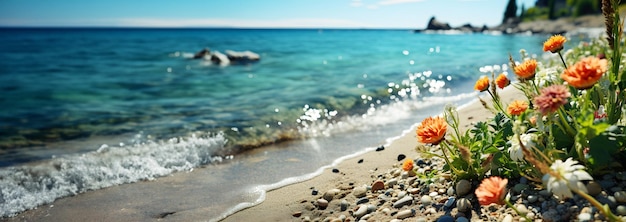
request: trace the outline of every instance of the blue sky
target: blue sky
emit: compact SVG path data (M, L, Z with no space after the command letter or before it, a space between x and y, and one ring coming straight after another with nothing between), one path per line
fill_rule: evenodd
M315 28L424 28L431 16L436 16L438 20L449 22L453 27L469 23L475 26L495 26L501 22L503 13L508 0L176 0L5 0L0 0L0 26L100 26L163 27L269 27L290 28L294 27ZM516 0L519 5L523 3L528 7L534 4L535 0Z

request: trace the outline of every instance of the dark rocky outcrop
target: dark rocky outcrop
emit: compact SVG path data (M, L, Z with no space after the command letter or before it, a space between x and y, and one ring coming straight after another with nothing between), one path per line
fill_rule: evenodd
M251 51L244 51L238 52L240 51L225 50L225 54L218 51L212 51L208 48L206 48L194 54L193 59L202 59L210 61L216 64L222 65L237 64L245 64L258 61L260 60L260 55Z
M427 30L450 30L451 28L451 26L447 23L446 23L439 21L433 16L429 21L427 25Z

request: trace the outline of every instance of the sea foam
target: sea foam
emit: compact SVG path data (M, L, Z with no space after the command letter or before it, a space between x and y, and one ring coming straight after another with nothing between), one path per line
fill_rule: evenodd
M163 141L149 141L132 145L123 145L112 147L104 145L96 151L75 155L69 155L33 164L0 169L0 217L7 217L13 216L20 212L34 208L40 205L50 203L59 198L115 185L145 180L150 180L179 171L188 171L200 165L223 161L224 157L211 156L211 151L222 148L226 142L223 134L219 133L211 136L200 136L178 137Z

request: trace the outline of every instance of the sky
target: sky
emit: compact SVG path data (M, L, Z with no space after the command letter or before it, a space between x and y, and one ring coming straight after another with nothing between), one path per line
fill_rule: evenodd
M0 26L55 27L216 27L263 28L363 28L418 29L425 28L429 20L432 16L455 27L470 23L474 26L495 26L500 24L508 0L175 0L0 0ZM527 8L534 5L535 0L517 0L519 9L523 3Z

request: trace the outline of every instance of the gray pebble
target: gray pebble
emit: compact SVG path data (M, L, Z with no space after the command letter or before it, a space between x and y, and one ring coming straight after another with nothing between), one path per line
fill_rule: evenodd
M618 205L620 206L617 206L616 210L616 214L622 216L626 216L626 206L622 205Z
M420 200L423 205L426 206L430 206L432 203L432 198L430 196L426 195L422 196Z
M592 196L596 196L601 193L602 189L601 185L598 183L594 181L590 181L586 186L587 190L588 190L588 194Z
M427 222L426 218L422 217L418 217L418 219L417 217L415 221L418 222Z
M454 195L455 191L453 187L449 187L447 190L447 192L446 192L448 196L450 196Z
M369 202L369 199L366 197L362 197L364 198L359 198L356 203L357 205L362 204Z
M458 211L462 212L466 212L470 211L472 207L471 203L468 199L464 198L461 198L457 200L457 207Z
M538 192L540 193L539 194L542 196L547 198L552 197L553 194L549 191L547 190L542 190Z
M353 195L358 198L365 197L367 192L367 188L363 186L359 187L355 187L353 190Z
M393 207L396 208L401 208L402 206L412 204L413 198L413 197L409 195L410 196L406 196L401 199L400 199L393 204Z
M538 200L538 196L534 195L529 195L527 198L528 202L530 203L534 203Z
M457 182L455 189L456 191L458 196L463 196L467 194L471 191L471 183L467 180L461 180Z
M357 209L358 210L354 212L354 216L357 218L359 218L363 216L367 213L368 208L367 205L359 205L361 206Z
M617 191L619 192L615 192L614 196L617 202L622 203L626 203L626 191Z
M344 199L344 201L343 199L340 203L340 207L341 211L343 211L348 210L346 209L350 206L349 202Z
M416 212L414 209L408 209L406 210L405 210L398 212L397 217L399 219L403 219L414 216Z
M447 201L444 203L444 207L445 207L449 208L453 206L456 200L454 197L449 197Z
M331 201L340 191L339 189L331 189L327 191L323 194L323 199L328 200L326 201Z
M387 181L387 184L385 184L389 187L392 187L398 183L397 179L393 178L395 179L389 179L391 180Z

